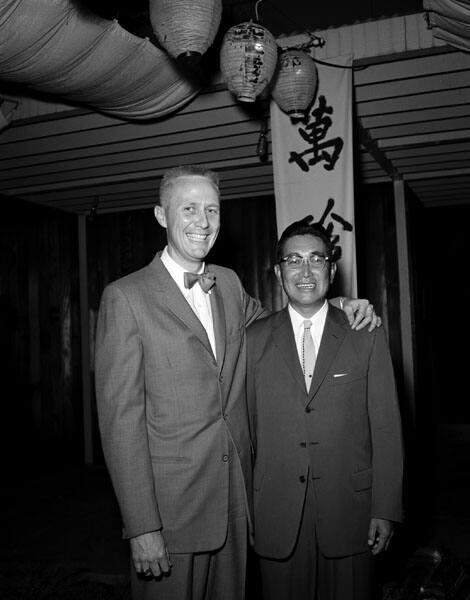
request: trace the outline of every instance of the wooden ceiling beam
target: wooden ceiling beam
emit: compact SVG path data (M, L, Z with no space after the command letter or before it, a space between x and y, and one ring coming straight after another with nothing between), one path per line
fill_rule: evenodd
M371 137L370 132L366 129L358 122L356 124L356 128L359 138L359 142L369 153L388 176L392 179L399 177L400 174L385 154L379 147L376 141Z

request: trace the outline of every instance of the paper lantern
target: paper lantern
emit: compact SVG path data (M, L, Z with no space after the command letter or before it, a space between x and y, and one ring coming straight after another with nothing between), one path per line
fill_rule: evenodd
M234 93L238 100L245 102L254 102L256 98L270 82L276 67L278 52L278 47L272 34L266 28L256 23L247 22L231 27L226 33L223 39L220 56L220 67L225 81L230 91Z
M198 57L205 53L214 40L220 23L222 10L222 0L149 0L150 17L153 29L160 43L172 57L181 59L194 57Z
M292 118L303 118L307 110L311 104L316 94L318 82L317 68L312 58L305 51L292 49L282 51L279 57L276 71L271 84L271 95L280 108Z

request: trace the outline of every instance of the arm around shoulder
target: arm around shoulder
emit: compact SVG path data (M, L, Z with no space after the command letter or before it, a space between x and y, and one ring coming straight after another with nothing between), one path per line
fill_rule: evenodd
M245 322L245 327L247 327L256 320L261 319L267 317L270 313L270 311L264 308L260 300L254 298L249 295L244 288L241 282L239 280L239 285L241 290L243 306L244 310Z
M342 310L346 315L350 324L352 329L360 330L369 325L368 330L369 332L373 331L376 327L380 327L382 323L381 318L375 313L373 305L366 299L349 298L342 296L340 297L336 297L329 300L330 304Z

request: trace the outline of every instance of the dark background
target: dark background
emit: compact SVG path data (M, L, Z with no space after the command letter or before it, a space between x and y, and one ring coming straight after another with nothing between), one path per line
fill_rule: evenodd
M120 540L120 517L103 463L93 404L94 466L84 467L84 455L79 306L77 216L3 196L0 224L0 373L2 384L2 414L0 432L4 529L0 565L0 588L12 574L16 587L10 598L75 598L68 587L64 593L48 589L77 572L115 583L128 570L126 547ZM390 553L381 562L381 582L400 578L413 550L431 544L446 548L465 564L470 564L470 506L467 481L470 470L470 406L467 389L470 288L467 265L470 206L423 208L408 190L407 194L415 365L415 397L405 402L401 353L400 317L394 198L391 182L356 188L355 199L359 296L369 298L383 319L391 349L401 400L407 458L405 489L406 521L396 534ZM221 234L209 260L236 269L249 293L261 299L268 308L279 305L280 293L272 273L276 233L274 197L223 201ZM158 227L151 209L90 216L87 220L90 336L92 340L100 295L106 283L145 265L165 243L164 231ZM347 24L368 19L420 11L422 2L329 2L321 6L311 1L291 0L287 17L284 0L266 0L259 4L260 21L276 35ZM95 2L80 2L103 17L116 18L132 33L152 36L146 1ZM224 0L223 32L233 24L254 17L254 2ZM94 598L92 590L83 597Z
M0 347L3 407L0 436L6 522L4 551L0 554L0 590L5 580L25 582L23 569L48 574L48 581L57 582L57 564L69 576L83 574L122 585L127 571L127 546L121 541L119 513L103 462L96 420L96 407L93 403L94 466L84 467L78 274L77 216L4 197L0 230ZM398 531L388 556L380 561L380 584L403 575L406 562L417 547L430 544L447 547L461 560L470 563L470 519L467 485L470 463L466 435L470 419L466 388L468 353L464 350L470 331L466 310L470 302L470 286L467 275L467 235L470 207L423 209L408 191L407 197L416 361L415 417L404 399L399 322L399 307L393 187L386 183L356 189L356 220L359 296L369 298L382 318L389 338L401 400L407 458L407 474L405 484L406 522ZM279 303L279 291L272 271L276 233L274 197L224 201L222 207L222 230L210 260L236 269L248 291L270 307ZM103 287L110 281L146 265L165 243L164 231L157 225L151 209L91 216L87 220L90 322L92 339L99 300ZM251 561L251 586L256 591L256 564ZM38 576L37 589L47 589L43 574ZM19 596L16 590L12 598L41 596Z

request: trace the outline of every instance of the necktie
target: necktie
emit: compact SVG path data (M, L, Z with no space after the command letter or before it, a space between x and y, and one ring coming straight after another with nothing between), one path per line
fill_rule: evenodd
M309 390L311 385L315 363L316 357L315 349L311 331L311 326L312 324L310 320L304 320L303 322L302 351L302 368L304 375L307 392Z
M198 280L200 285L200 286L205 293L209 292L209 291L215 284L216 277L213 273L207 272L197 274L189 272L184 272L184 284L186 288L191 289Z

